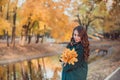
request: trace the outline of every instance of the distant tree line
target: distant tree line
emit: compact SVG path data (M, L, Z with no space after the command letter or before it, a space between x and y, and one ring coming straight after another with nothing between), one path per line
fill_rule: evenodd
M117 31L107 32L106 31L103 35L105 39L118 40L120 39L120 31L119 30Z

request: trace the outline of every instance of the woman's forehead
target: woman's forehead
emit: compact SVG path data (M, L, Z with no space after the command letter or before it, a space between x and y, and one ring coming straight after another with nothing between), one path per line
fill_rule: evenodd
M79 34L77 30L76 31L75 29L74 34Z

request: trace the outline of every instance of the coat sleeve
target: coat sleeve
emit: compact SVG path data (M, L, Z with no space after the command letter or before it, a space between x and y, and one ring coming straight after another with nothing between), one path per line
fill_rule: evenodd
M80 48L76 50L76 51L78 55L77 60L78 58L78 63L77 61L74 65L70 64L65 64L67 65L63 67L63 70L67 72L71 71L76 68L82 65L80 64L83 64L84 58L84 51L82 46L80 46Z

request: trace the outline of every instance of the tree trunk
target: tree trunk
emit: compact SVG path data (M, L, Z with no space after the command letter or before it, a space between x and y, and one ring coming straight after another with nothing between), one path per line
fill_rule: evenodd
M31 42L31 37L32 39L31 35L28 35L28 44L32 43Z
M43 77L41 66L39 63L39 59L37 60L38 64L38 72L39 80L42 80L42 75Z
M29 76L30 80L34 80L32 78L32 62L30 61L28 61L28 65L29 71Z
M21 63L21 68L22 80L29 80L27 73L27 71L25 71L25 66L24 68L23 63Z
M13 25L16 25L16 20L17 12L16 14L17 7L16 7L13 12L14 13L13 16Z
M6 34L7 40L7 47L9 47L9 39L8 30Z
M1 18L3 14L2 13L2 6L0 6L0 16Z
M6 20L10 19L9 18L9 8L10 0L8 2L7 11Z
M0 6L0 12L2 12L2 6Z
M28 43L29 41L30 35L29 37L30 33L31 27L30 29L31 21L31 14L28 18L26 28L26 42L28 37Z
M9 73L10 75L9 65L7 65L7 80L9 80L9 76L10 78Z
M16 80L16 67L14 63L13 65L13 74L14 80Z
M41 43L43 43L43 40L44 36L42 36L41 39Z
M22 28L21 36L20 45L24 46L22 45L24 45L26 40L27 31L26 27L27 29L27 25L23 25Z
M40 42L39 41L39 34L37 34L36 37L36 43Z
M10 19L9 18L9 6L10 0L8 2L7 11L6 20ZM9 48L9 41L8 30L7 33L7 45Z
M25 42L26 36L22 36L21 38L20 45L24 46L25 44Z
M3 33L3 37L4 35L3 39L6 39L6 32L4 28Z
M14 27L12 27L12 38L11 42L13 45L14 48L15 46L15 37L16 25L16 14L17 16L16 11L17 7L16 7L13 12L14 13L13 18L13 23Z
M15 46L15 33L16 27L14 27L16 26L12 27L12 38L11 42L13 45L14 48Z

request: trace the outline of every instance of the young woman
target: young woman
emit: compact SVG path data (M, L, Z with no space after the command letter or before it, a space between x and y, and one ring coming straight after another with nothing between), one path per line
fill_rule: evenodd
M77 63L76 61L74 65L68 64L67 63L64 67L63 65L62 76L62 80L86 80L87 78L88 66L87 62L89 55L89 43L87 34L85 29L81 26L78 26L74 28L73 31L72 37L70 42L67 46L68 49L72 50L74 48L78 55L77 59L78 59Z

